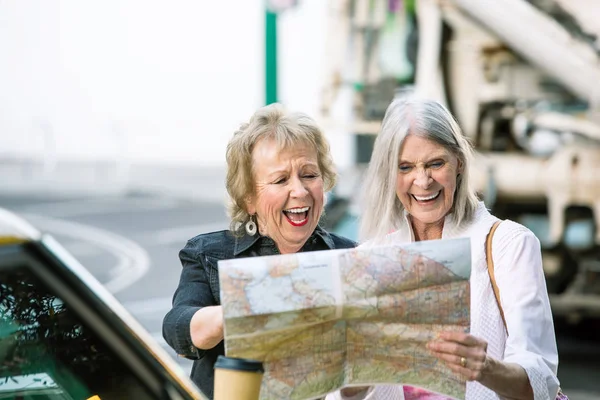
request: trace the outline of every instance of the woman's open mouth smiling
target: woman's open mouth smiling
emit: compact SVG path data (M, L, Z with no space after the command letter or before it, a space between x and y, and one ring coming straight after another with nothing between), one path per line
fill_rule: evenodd
M311 207L297 207L299 208L294 208L283 210L284 215L290 224L294 226L301 226L305 225L308 221L308 212Z
M439 196L441 192L441 190L429 196L418 196L413 194L411 195L417 202L422 203L427 203L435 201Z

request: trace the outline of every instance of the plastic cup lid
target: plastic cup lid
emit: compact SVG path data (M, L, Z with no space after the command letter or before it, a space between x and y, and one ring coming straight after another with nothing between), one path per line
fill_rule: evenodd
M218 368L225 369L246 371L255 372L259 372L263 373L264 371L262 362L255 360L228 357L219 355L215 364L213 368Z

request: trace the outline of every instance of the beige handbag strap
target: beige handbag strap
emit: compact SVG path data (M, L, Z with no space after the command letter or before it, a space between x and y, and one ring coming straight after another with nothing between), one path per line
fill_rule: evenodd
M502 221L495 222L487 236L486 243L486 256L488 272L495 297L500 313L505 329L508 336L508 331L504 314L500 300L500 296L499 289L496 283L494 269L494 265L492 255L492 241L494 233Z
M499 289L497 285L495 280L493 259L492 258L492 243L493 235L495 231L498 227L502 221L495 222L487 236L486 241L486 255L488 271L490 279L496 300L503 322L507 334L508 336L508 332L506 322L503 310L500 302ZM556 400L568 398L567 396L563 394L561 388L559 387L557 395Z

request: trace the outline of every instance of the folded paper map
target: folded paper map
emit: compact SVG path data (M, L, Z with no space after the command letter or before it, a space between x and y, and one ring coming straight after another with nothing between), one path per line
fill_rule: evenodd
M220 294L224 315L226 352L228 356L261 360L266 365L260 399L316 399L345 386L360 386L376 384L405 384L420 387L455 398L464 398L466 383L426 349L426 344L440 332L449 330L468 331L470 321L469 304L469 280L471 265L470 239L454 239L416 242L404 245L321 251L219 261Z

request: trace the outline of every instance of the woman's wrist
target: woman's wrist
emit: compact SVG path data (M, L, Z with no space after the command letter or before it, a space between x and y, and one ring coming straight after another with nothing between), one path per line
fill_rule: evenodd
M533 391L527 374L524 368L517 364L504 362L487 356L479 381L483 385L492 390L502 397L514 399L533 400Z

